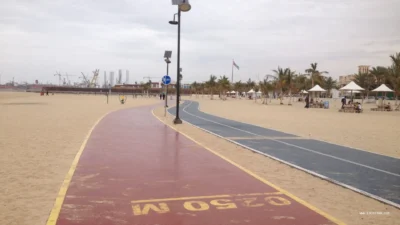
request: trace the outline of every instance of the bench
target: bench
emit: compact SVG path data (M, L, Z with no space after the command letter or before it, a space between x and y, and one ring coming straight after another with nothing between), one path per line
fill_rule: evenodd
M379 106L376 108L371 108L371 111L393 111L393 109L392 109L390 105L390 107L384 106ZM398 111L398 107L394 110Z
M310 108L324 108L324 105L322 104L318 104L312 103L311 105L310 103Z
M355 113L359 112L362 113L363 111L363 109L362 109L358 111L357 111L355 107L351 105L346 105L341 109L339 109L339 112L344 112Z

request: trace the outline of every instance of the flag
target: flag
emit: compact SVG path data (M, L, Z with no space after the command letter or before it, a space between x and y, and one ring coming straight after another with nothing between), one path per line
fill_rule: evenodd
M239 71L239 66L233 61L233 66L235 66Z

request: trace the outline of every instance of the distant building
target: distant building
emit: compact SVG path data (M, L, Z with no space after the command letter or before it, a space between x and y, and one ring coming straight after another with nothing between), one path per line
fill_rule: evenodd
M349 75L339 76L339 83L340 87L342 87L346 85L355 79L355 74L353 74ZM370 66L366 65L359 65L358 68L358 73L369 73L369 70Z
M125 84L129 84L129 70L126 70L126 77Z
M105 70L104 73L104 82L103 87L106 88L107 88L107 75Z
M122 71L123 70L119 69L117 84L122 84Z
M115 83L114 82L114 72L110 72L109 83L111 87L113 87Z
M371 66L365 65L361 65L359 66L358 67L358 72L361 73L368 73L369 71L369 67Z

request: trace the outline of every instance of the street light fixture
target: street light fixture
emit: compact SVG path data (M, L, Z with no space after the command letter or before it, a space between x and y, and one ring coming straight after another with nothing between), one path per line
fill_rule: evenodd
M176 21L176 15L178 15L178 13L174 14L173 20L168 22L172 25L178 25L178 21Z
M182 121L179 117L179 111L180 91L180 42L180 38L181 18L181 12L186 12L190 11L191 7L190 3L189 5L189 0L172 0L172 4L174 5L178 5L178 13L174 14L174 20L168 22L172 25L178 25L178 35L177 56L177 68L176 89L177 94L176 107L176 117L173 122L175 123L173 124L182 124ZM175 17L176 15L178 16L178 20L176 22Z
M179 5L179 9L183 12L187 12L190 11L191 7L192 6L188 3L186 3L184 2L183 4Z

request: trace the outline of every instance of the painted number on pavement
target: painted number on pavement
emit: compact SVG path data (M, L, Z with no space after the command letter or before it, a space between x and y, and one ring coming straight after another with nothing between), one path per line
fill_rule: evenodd
M178 204L174 204L174 208L178 210L176 206L185 210L191 212L198 212L212 210L225 210L238 209L242 207L251 208L270 206L276 206L278 207L290 205L290 201L282 196L281 193L255 193L251 194L229 195L210 196L188 197L165 199L157 199L136 201L132 201L133 216L149 215L152 212L158 214L162 214L171 212L171 208L172 202L179 202Z

